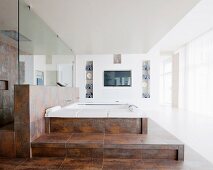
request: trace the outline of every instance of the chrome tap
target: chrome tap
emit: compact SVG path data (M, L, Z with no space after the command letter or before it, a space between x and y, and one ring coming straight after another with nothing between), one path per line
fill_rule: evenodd
M133 112L133 107L138 108L136 105L129 105L128 107L131 112Z
M129 105L129 108L133 107L138 108L136 105Z

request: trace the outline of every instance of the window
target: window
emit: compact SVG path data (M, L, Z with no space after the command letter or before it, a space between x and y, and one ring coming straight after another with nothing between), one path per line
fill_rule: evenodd
M179 95L185 109L195 112L205 114L212 115L212 110L213 88L213 31L211 31L191 42L181 49L179 49L186 52L182 53L179 53L181 58L184 63L182 63L182 69L184 67L184 71L182 81L183 86Z
M160 82L160 96L161 104L166 105L171 105L172 101L172 61L170 57L169 59L163 60L162 64L161 65Z

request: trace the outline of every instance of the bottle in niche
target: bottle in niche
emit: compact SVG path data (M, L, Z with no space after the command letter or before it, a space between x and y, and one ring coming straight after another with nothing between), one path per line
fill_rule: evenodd
M148 93L143 93L143 97L146 98L150 98L150 94Z
M150 70L150 67L148 63L144 63L143 68L143 70L148 71Z
M149 80L150 79L150 75L148 74L143 74L143 79L145 80Z
M86 89L93 89L93 84L86 84Z
M93 64L87 64L86 67L86 71L92 71L93 69Z
M93 98L93 93L91 92L87 92L86 94L86 98Z

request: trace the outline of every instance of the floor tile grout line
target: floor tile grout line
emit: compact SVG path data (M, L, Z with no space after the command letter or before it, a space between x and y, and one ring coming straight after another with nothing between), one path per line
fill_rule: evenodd
M103 159L104 161L105 149L105 141L106 133L104 133L103 144Z
M65 152L66 150L65 158L66 158L68 154L68 150L67 145L68 141L72 138L73 134L74 133L70 134L69 138L66 140L65 145Z
M68 141L72 138L73 134L73 132L66 141L65 144L65 149L67 149L67 145Z
M104 131L103 142L103 149L102 162L102 170L103 170L104 165L104 161L105 149L105 141L106 133Z
M66 156L65 156L58 169L62 169L61 168L66 159Z
M18 164L15 168L16 169L23 164L25 164L23 163L27 161L27 158L26 158Z

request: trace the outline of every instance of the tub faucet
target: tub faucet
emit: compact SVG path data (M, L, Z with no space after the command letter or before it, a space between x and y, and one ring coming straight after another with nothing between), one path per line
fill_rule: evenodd
M133 107L138 108L136 105L129 105L128 107L131 112L135 111L133 109Z
M129 108L133 107L138 108L136 105L129 105Z

